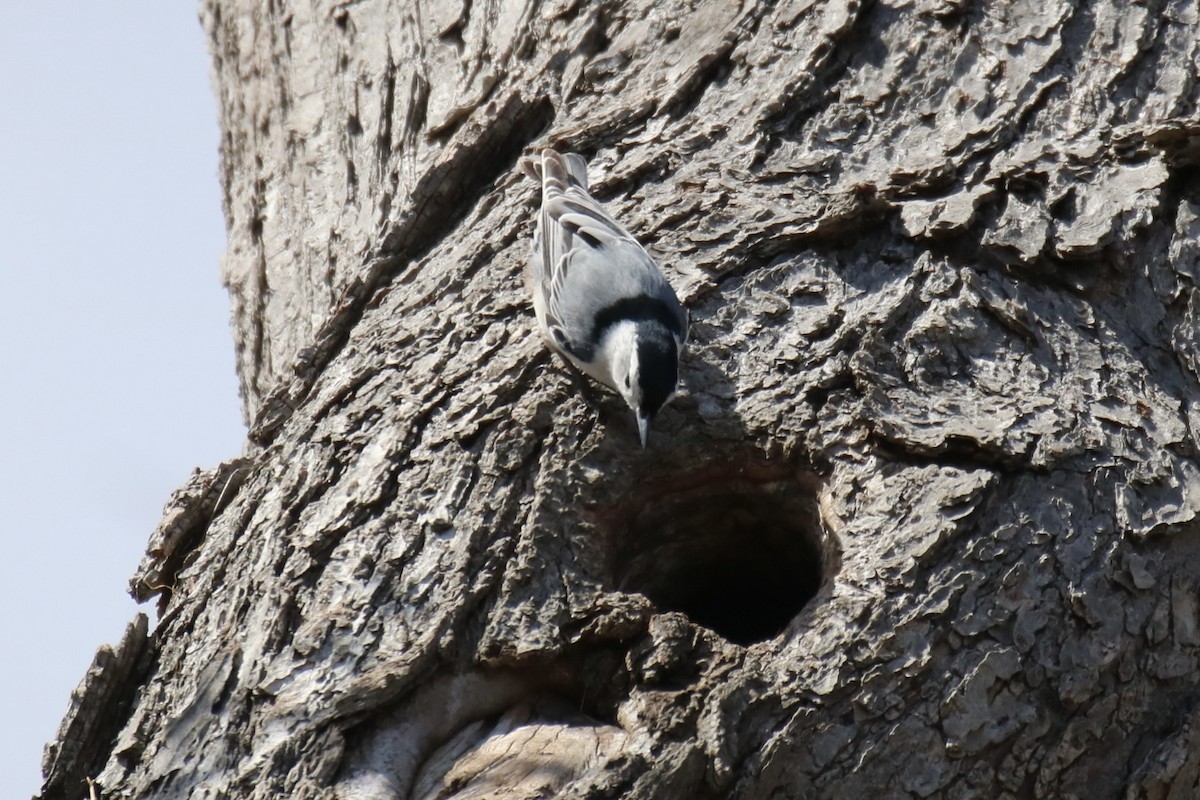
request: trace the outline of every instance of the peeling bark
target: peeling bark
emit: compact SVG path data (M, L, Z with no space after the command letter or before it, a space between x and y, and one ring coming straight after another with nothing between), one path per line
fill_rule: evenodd
M1195 184L1200 9L1194 0L820 2L371 2L301 5L205 0L201 9L216 67L229 245L224 263L251 443L244 458L198 476L175 497L134 583L139 600L159 592L164 618L149 638L132 627L111 671L100 657L48 754L44 798L82 796L81 777L95 775L105 797L588 798L1185 798L1199 794L1200 436L1200 193ZM681 367L686 394L662 412L645 453L616 399L598 420L538 342L521 280L538 192L513 169L520 154L547 144L587 155L595 194L653 250L692 314L692 345Z

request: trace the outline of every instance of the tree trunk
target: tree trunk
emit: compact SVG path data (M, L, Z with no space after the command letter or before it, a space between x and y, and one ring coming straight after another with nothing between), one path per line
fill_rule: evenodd
M133 586L139 599L161 594L158 628L135 622L119 649L100 653L48 755L44 798L80 797L95 776L101 796L133 798L1191 798L1200 793L1200 475L1196 461L1200 419L1200 190L1195 182L1200 14L1196 0L793 2L373 2L299 4L204 0L202 15L215 60L229 244L225 263L251 444L243 458L197 476L173 498ZM655 253L692 315L692 341L681 372L687 393L660 415L645 452L621 402L609 397L597 418L540 342L522 281L539 189L514 169L518 156L545 146L584 153L597 196Z

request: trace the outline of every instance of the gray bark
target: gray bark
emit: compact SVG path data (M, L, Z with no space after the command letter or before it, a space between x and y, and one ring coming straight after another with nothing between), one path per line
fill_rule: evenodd
M205 0L201 13L214 56L229 237L226 265L246 415L254 424L245 458L199 475L173 498L133 586L138 598L159 594L164 617L151 635L137 625L82 686L47 761L46 798L80 796L93 775L105 797L586 798L1188 798L1200 793L1200 484L1198 90L1200 15L1196 0L847 2L375 2L295 4ZM518 155L549 145L586 154L597 195L654 251L691 312L693 342L682 369L687 393L662 414L646 453L615 398L598 420L539 343L522 284L538 190L513 170Z

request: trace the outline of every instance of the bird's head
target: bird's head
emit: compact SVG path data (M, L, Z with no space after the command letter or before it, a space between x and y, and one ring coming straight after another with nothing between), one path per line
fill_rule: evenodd
M645 448L650 423L663 406L674 396L677 387L679 347L675 339L664 326L642 323L623 344L621 353L613 360L615 387L636 415L641 445Z

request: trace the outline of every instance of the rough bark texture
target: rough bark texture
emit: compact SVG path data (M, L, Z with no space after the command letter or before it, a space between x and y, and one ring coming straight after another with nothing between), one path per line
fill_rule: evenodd
M246 458L201 475L175 497L134 586L139 597L161 592L164 617L151 636L136 626L84 687L47 762L46 798L79 796L93 774L107 797L586 798L1190 798L1200 793L1200 473L1196 462L1200 420L1200 193L1195 180L1200 11L1195 0L847 2L445 2L264 3L206 0L201 11L215 57L229 241L227 264L246 415L255 424ZM512 170L519 154L548 144L586 154L598 196L656 253L692 314L693 345L683 364L687 394L661 415L646 453L616 400L598 421L535 336L520 274L528 253L537 188ZM87 724L99 708L130 709L104 725Z

